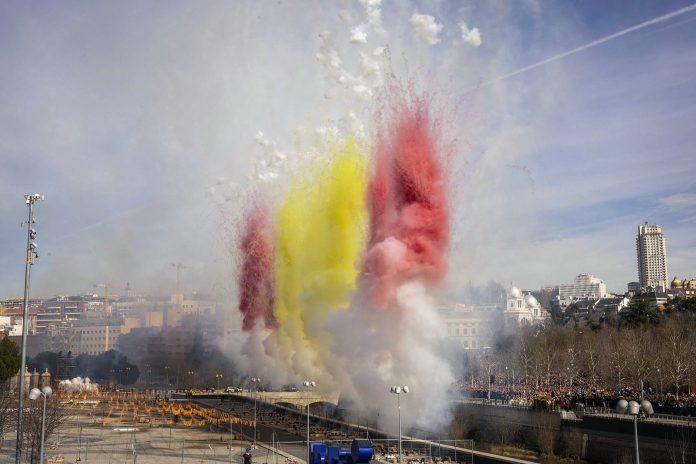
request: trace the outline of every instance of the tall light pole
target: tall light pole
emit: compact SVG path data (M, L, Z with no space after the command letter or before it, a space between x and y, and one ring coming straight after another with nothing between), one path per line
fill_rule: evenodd
M24 195L25 201L28 207L27 238L23 308L21 359L21 364L19 373L20 381L17 426L16 453L15 460L16 464L20 464L22 452L22 443L23 433L22 426L24 405L25 379L24 373L26 369L26 351L28 327L28 311L31 267L38 256L36 243L33 241L37 233L33 226L35 221L33 216L34 206L35 203L44 199L42 194L35 193L35 194Z
M308 393L307 396L307 463L311 462L310 437L310 402L309 393L316 385L315 381L306 380L302 383Z
M219 391L220 387L220 379L224 378L222 374L215 374L215 375L217 382L217 388Z
M657 371L660 383L660 395L662 395L662 378L660 368L657 368Z
M390 390L391 392L397 395L398 417L398 425L399 429L398 444L399 460L399 464L402 464L402 441L401 420L400 395L401 393L408 394L410 391L408 386L392 386Z
M622 399L617 403L616 410L619 414L628 414L633 416L634 426L635 447L636 459L636 464L640 464L639 449L638 432L637 425L639 416L644 417L651 415L654 413L652 405L649 401L644 400L639 403L635 401L628 402Z
M261 380L261 379L257 377L252 377L251 381L254 385L254 436L253 443L255 443L257 438L257 397L258 385L260 384Z
M193 381L194 371L190 370L186 372L189 376L189 389L192 390L193 390Z
M43 464L44 460L44 441L45 431L46 409L47 398L52 395L52 390L50 386L45 386L41 391L37 388L33 388L28 396L32 400L36 400L39 396L43 396L43 402L42 425L41 431L40 454L40 464Z

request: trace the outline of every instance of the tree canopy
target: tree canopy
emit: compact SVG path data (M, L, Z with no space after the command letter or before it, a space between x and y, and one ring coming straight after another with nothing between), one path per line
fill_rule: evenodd
M21 360L20 349L18 345L12 342L7 336L0 341L0 381L3 382L15 375L20 370Z
M629 306L620 313L620 325L632 327L636 327L649 324L652 325L657 325L660 321L660 316L658 310L646 301L642 300L636 301L634 300Z

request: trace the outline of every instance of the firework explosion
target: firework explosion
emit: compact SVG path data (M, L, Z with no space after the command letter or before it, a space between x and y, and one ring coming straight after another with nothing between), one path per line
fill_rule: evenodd
M249 210L240 239L242 262L239 278L243 329L250 334L244 351L255 371L278 383L295 382L302 378L316 378L326 389L339 389L363 408L377 407L387 399L388 386L396 380L410 385L421 400L413 413L429 423L443 418L444 405L432 400L427 408L425 398L440 398L452 380L450 367L438 352L441 334L440 320L428 290L443 281L446 271L445 254L448 241L448 214L437 128L432 122L428 99L412 97L401 90L390 96L377 127L377 138L372 156L352 139L328 151L327 162L310 165L293 179L275 215L255 204Z

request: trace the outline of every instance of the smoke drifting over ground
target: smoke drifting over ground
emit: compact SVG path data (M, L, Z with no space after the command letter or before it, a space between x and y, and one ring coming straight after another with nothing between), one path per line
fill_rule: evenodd
M89 377L84 378L80 377L76 377L71 380L62 380L59 384L59 388L68 392L93 392L99 390L99 385L91 382Z

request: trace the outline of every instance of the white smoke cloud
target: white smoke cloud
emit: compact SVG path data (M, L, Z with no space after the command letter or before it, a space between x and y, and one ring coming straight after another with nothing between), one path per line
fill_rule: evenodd
M350 33L350 43L358 43L363 44L367 43L367 34L366 30L368 26L362 22L361 24L352 29Z
M329 80L348 90L359 99L365 102L369 101L375 94L375 89L382 84L382 79L380 66L378 62L361 51L358 56L359 60L358 70L352 72L348 71L343 65L343 61L339 55L332 42L330 33L324 30L319 36L321 43L319 49L315 55L316 60L322 65ZM372 53L383 52L383 47L377 47ZM326 97L330 98L332 94L327 94Z
M352 11L347 9L342 9L344 10L340 10L338 14L340 19L345 23L351 23L353 20L353 15Z
M255 141L262 150L262 157L255 162L255 175L257 179L263 182L271 182L279 177L278 171L285 163L287 159L287 155L283 152L279 150L275 142L267 138L261 130L258 130L254 138Z
M440 42L440 38L438 37L443 28L443 24L437 23L433 16L425 14L420 14L414 11L409 21L413 27L414 35L429 44L434 45Z
M417 280L401 285L397 290L397 302L395 308L373 308L364 296L358 296L350 311L333 313L327 322L326 329L334 335L331 351L333 359L329 366L332 376L332 384L337 382L343 393L352 399L358 408L366 411L379 410L396 399L389 392L390 385L408 385L411 391L401 399L402 404L408 404L408 415L403 418L405 423L431 427L448 424L449 418L449 405L444 392L450 387L453 380L452 370L447 360L439 354L444 332L441 319L432 298L428 295L426 287ZM396 418L391 415L379 415L380 426L395 430ZM400 246L392 242L391 246L398 255Z
M360 2L363 7L365 11L366 17L368 24L372 27L374 31L379 33L383 35L387 32L383 29L381 15L381 0L360 0Z
M318 62L322 64L330 77L338 82L341 75L340 71L342 70L342 61L339 56L337 51L332 47L331 40L331 35L329 31L324 31L318 34L321 40L321 45L315 56Z
M80 377L76 377L71 380L64 380L59 383L59 388L67 392L95 392L99 390L98 384L92 383L89 377L84 378Z
M482 43L482 41L479 29L475 27L471 29L469 29L465 22L459 24L461 31L461 35L463 42L473 48L478 48Z

